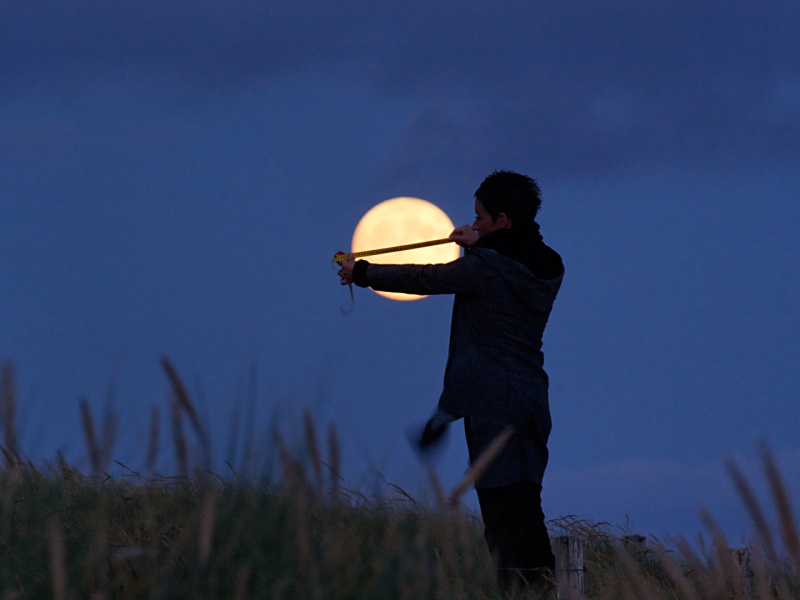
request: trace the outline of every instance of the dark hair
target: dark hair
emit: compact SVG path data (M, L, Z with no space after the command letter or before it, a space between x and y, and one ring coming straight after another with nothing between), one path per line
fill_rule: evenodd
M480 200L494 222L500 213L505 213L511 220L515 227L524 227L532 225L541 206L540 189L535 180L527 176L510 171L496 171L486 177L475 192L475 198Z

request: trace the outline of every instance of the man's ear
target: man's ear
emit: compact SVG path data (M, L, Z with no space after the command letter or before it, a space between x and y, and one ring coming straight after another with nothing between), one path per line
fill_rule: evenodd
M513 224L510 218L506 213L500 212L494 222L497 229L507 229L512 228Z

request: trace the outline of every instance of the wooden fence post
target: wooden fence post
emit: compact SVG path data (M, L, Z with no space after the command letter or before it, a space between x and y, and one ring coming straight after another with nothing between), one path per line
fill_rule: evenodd
M746 548L738 548L730 549L734 564L738 574L741 579L745 592L746 598L752 598L754 593L754 573L751 564L751 549Z
M555 539L556 587L557 600L584 600L585 596L584 583L584 568L582 543L579 537L573 536L560 536Z

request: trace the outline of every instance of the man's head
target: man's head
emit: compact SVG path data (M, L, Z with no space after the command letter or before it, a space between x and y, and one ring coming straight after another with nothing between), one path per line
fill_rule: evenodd
M475 200L479 201L494 223L504 214L509 222L509 226L524 228L532 225L541 205L540 190L538 185L534 179L511 171L495 171L484 180L475 192Z

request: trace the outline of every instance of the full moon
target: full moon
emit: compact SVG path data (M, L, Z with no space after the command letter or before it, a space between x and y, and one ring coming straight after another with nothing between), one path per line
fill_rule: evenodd
M432 203L421 199L409 197L397 197L377 204L364 215L358 223L352 239L352 251L357 252L445 238L453 231L454 225L445 213ZM451 243L365 257L372 263L381 264L432 264L449 262L458 258L460 251L459 245ZM389 299L407 301L427 297L422 296L390 292L376 291L376 293Z

